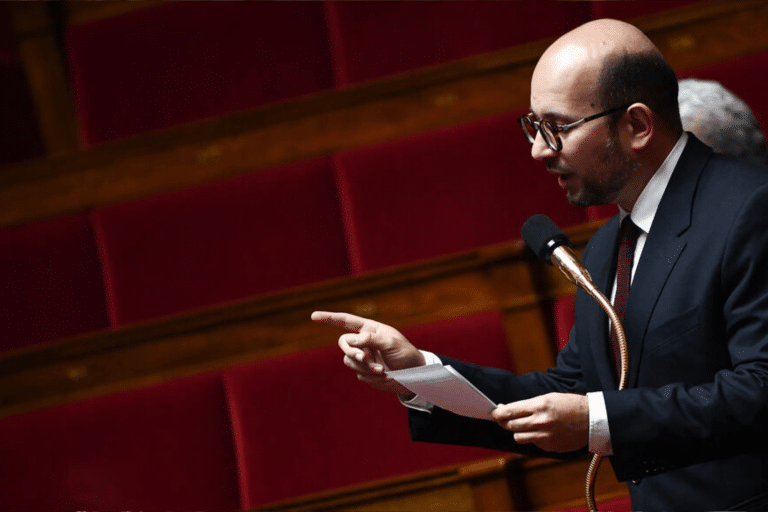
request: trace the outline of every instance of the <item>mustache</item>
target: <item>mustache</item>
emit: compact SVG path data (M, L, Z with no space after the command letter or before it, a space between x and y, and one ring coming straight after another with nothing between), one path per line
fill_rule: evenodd
M571 174L572 170L560 164L554 160L545 160L545 165L547 170L551 172L562 174Z

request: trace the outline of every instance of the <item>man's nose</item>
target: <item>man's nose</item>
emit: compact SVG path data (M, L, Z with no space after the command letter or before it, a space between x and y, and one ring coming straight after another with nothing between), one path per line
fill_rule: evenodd
M534 141L531 148L531 156L536 160L540 161L557 155L557 152L550 148L540 131L537 131Z

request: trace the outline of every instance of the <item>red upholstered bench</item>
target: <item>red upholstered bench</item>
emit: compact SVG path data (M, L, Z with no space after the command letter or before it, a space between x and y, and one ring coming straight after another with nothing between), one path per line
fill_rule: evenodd
M569 335L572 327L575 321L575 295L571 295L555 299L551 304L551 316L554 326L556 346L558 353L566 345L569 339Z
M119 325L345 275L349 270L335 183L328 159L319 159L268 170L163 195L100 209L94 213L95 223L104 255L107 292L113 323Z
M628 497L596 503L598 510L609 512L632 512L631 499ZM565 510L572 512L586 512L588 508L585 504L584 506L568 509Z
M604 18L612 18L630 21L634 18L663 11L679 8L687 5L701 2L703 0L667 0L663 2L656 0L634 0L630 2L624 1L620 2L600 0L594 0L589 3L591 3L592 15L593 19Z
M522 111L454 126L369 147L339 153L335 157L343 210L348 231L352 266L356 273L451 253L519 238L521 225L533 213L548 213L561 227L586 221L586 210L568 205L564 193L542 163L531 159L529 146L516 120Z
M0 230L0 288L3 292L0 296L0 351L51 341L67 336L109 327L99 258L90 219L87 214L78 214Z
M337 82L341 86L463 58L561 34L589 19L590 7L587 2L559 2L556 9L544 2L489 2L455 1L451 2L326 2L331 40L335 58ZM530 23L540 19L546 19L546 23Z
M220 373L195 376L163 384L7 418L0 421L0 510L229 510L239 508L237 470L224 391Z
M224 377L229 398L242 481L242 506L246 508L259 506L269 502L402 474L493 456L495 452L483 449L411 442L408 430L405 409L394 397L361 384L342 362L342 353L335 345L244 365L227 370ZM512 364L506 345L501 316L498 312L488 312L402 330L418 347L483 364L510 369Z
M224 115L333 87L333 72L323 4L319 2L170 2L109 18L69 25L66 34L73 89L80 123L82 143L86 146L151 130L166 128L187 122Z

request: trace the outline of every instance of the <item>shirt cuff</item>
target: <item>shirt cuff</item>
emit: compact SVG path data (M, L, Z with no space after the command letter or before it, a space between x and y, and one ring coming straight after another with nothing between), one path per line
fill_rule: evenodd
M587 393L589 412L589 452L602 456L608 456L613 455L612 447L607 414L604 397L602 392L593 392Z
M417 395L409 400L405 400L400 396L398 395L400 402L407 407L425 412L430 412L434 406L434 404L422 399ZM424 355L426 365L435 364L442 364L439 358L433 353L421 350L420 352Z

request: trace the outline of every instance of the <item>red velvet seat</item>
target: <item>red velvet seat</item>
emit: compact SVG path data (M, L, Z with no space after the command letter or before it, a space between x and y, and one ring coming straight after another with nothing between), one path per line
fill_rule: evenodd
M569 339L569 335L575 321L575 295L571 295L555 299L552 304L552 318L554 325L556 344L558 352L566 345Z
M229 510L239 508L237 472L227 409L220 374L209 374L7 418L0 420L0 510Z
M668 0L664 1L650 0L614 1L608 0L594 0L590 2L592 6L592 16L594 19L603 18L612 18L630 21L634 18L659 12L679 8L687 5L701 2L701 0Z
M601 511L620 512L632 512L631 499L628 497L623 498L596 503L597 509ZM571 512L586 512L588 508L585 503L584 506L568 509L567 510Z
M90 219L87 214L78 214L0 230L0 288L4 291L0 296L0 351L51 341L67 336L109 327L100 263Z
M165 128L192 121L224 115L333 87L332 67L323 4L319 2L169 2L113 17L68 26L67 45L82 141L86 146L151 130Z
M546 172L544 164L531 159L529 144L524 137L516 120L520 112L454 126L369 147L336 154L336 168L349 239L352 264L356 273L442 255L519 238L521 225L531 215L544 212L562 227L586 221L586 210L569 205L555 178Z
M326 2L336 65L337 82L341 86L463 58L561 34L589 20L590 8L588 2L558 2L555 9L549 2L490 2L455 1L451 2Z
M243 508L257 507L268 502L412 472L493 456L496 452L484 449L411 442L408 432L406 410L394 397L361 384L342 362L342 354L336 345L240 366L226 371L225 376L240 467ZM488 312L404 330L404 334L419 347L482 364L511 368L500 313ZM477 350L477 343L482 343L482 350Z
M113 323L117 325L179 312L349 274L349 269L334 179L328 159L319 159L268 170L163 195L99 209L94 216L104 255L108 295Z

